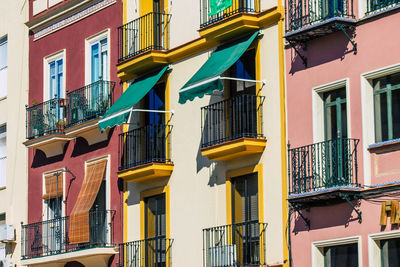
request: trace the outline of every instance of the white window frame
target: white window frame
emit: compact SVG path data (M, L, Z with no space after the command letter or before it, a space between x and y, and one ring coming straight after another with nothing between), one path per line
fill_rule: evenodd
M45 57L43 60L43 101L51 100L50 99L50 94L49 96L50 87L49 83L50 75L50 71L49 64L52 62L56 60L62 59L63 61L63 81L64 99L66 96L66 63L67 65L66 58L66 49L62 50Z
M369 250L368 256L369 266L380 267L382 266L381 257L381 253L380 242L381 240L385 240L397 238L400 238L400 231L396 229L396 231L385 232L381 233L376 233L368 235L368 252Z
M324 248L329 247L342 245L353 244L357 244L358 246L358 267L359 267L363 266L362 261L362 242L361 236L351 236L353 237L348 237L333 239L318 241L312 242L311 247L312 267L320 267L324 266Z
M6 142L5 148L6 150L6 168L4 182L5 182L4 186L1 186L0 184L0 190L5 189L7 186L7 128L6 129L6 131L4 133L0 133L0 139L3 139L4 138ZM7 127L6 125L5 123L4 125L0 125L0 128L4 127ZM1 172L0 174L1 176Z
M364 185L371 185L371 155L368 150L369 146L375 144L375 124L374 103L374 99L372 81L374 79L400 72L400 63L363 73L361 75L361 102L362 116L363 142L364 174Z
M111 46L110 29L106 29L106 30L89 37L85 39L85 85L87 85L91 84L91 46L95 43L100 41L104 39L107 39L107 54L108 60L107 65L107 76L109 80L111 80L110 76L110 72Z
M6 73L5 90L5 95L3 96L0 95L0 100L7 98L8 90L8 56L9 58L8 53L8 35L5 35L0 37L0 45L4 45L5 44L7 46L6 51L6 55L7 59L6 62L6 66L1 69L0 70L0 71L4 71L4 69Z
M351 95L349 83L350 83L349 78L345 78L343 79L337 80L329 83L317 86L312 88L312 105L313 127L313 142L316 143L320 142L325 141L325 136L324 113L324 106L323 93L346 87L346 104L347 128L348 136L351 137L351 104L350 106L351 99Z
M46 192L45 182L45 178L46 176L54 174L58 172L61 172L61 176L58 177L61 178L61 182L63 183L63 192L61 204L61 217L62 217L66 216L65 212L65 208L66 192L65 173L66 169L64 168L60 169L59 169L43 173L42 178L42 192ZM48 206L46 200L42 199L43 203L42 208L42 218L43 220L47 220L48 217L47 216Z

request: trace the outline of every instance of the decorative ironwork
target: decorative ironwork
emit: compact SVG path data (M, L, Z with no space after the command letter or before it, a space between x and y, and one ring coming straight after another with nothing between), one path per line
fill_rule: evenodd
M329 188L340 186L358 186L358 177L357 146L360 139L340 138L335 139L309 145L292 149L288 149L289 164L288 168L289 182L289 194L299 194Z
M31 139L42 136L46 134L59 133L63 133L66 123L66 103L65 99L59 98L55 98L33 106L26 109L26 133L27 139Z
M172 125L155 125L151 124L120 134L119 145L119 153L120 163L119 170L127 169L149 163L171 163L166 148L167 140L172 128Z
M118 54L118 63L144 52L151 50L167 50L169 47L169 23L171 16L170 14L152 12L119 27L118 32L119 47Z
M113 238L113 224L115 213L113 210L102 211L97 210L89 212L89 222L90 240L88 243L76 244L69 244L69 217L62 217L36 223L24 225L22 225L21 234L21 255L22 259L27 259L58 254L96 247L114 247Z
M387 8L393 7L399 4L400 4L400 0L368 0L367 14L374 12L381 11Z
M265 231L268 224L255 221L251 221L247 222L239 223L203 229L203 259L204 267L216 267L245 266L262 266L266 265L265 254Z
M123 267L133 267L152 266L161 267L170 266L172 255L172 247L173 239L162 237L156 237L120 244L119 255L119 261L118 266Z
M67 93L68 112L67 113L67 127L70 127L74 125L79 124L86 121L97 118L103 115L111 106L113 102L113 91L115 86L115 82L100 80L76 90Z
M232 6L217 14L213 15L209 15L211 11L210 6L210 0L200 0L200 28L203 28L207 26L222 20L240 13L256 13L260 12L260 0L232 0Z
M235 97L212 104L201 108L202 118L202 135L201 148L203 148L244 137L253 138L264 138L262 128L262 111L264 96L260 96L243 94Z

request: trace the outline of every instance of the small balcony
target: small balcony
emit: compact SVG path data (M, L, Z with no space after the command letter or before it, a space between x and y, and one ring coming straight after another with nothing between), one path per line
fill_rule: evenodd
M289 164L288 168L289 184L289 201L302 201L306 202L316 200L322 200L330 198L337 198L338 194L342 191L350 193L359 191L357 148L360 139L342 138L330 140L288 150L288 160Z
M248 222L239 223L209 228L203 230L203 261L205 267L212 267L216 266L220 267L243 266L266 266L265 253L265 232L267 224L256 221L250 221Z
M398 0L378 0L380 1L374 0L367 0L367 6L368 4L367 10L367 14L370 14L376 12L382 11L389 8L394 7L399 4L400 4L400 1Z
M161 52L169 49L169 23L171 18L170 14L152 12L119 27L118 30L118 64L119 62L118 71L124 72L127 76L129 72L132 75L164 65L168 63L165 55Z
M37 266L53 263L53 266L61 266L70 261L78 261L84 264L93 260L93 256L97 257L99 262L107 260L110 256L119 253L113 242L113 224L115 211L108 210L106 211L92 211L89 215L89 231L90 240L88 243L74 244L69 243L69 231L70 225L68 216L26 225L22 225L21 241L22 251L22 265ZM103 264L99 264L94 266L106 266Z
M353 0L287 0L286 5L286 31L285 38L290 42L299 43L303 43L315 38L321 37L346 28L354 26L356 21L353 10Z
M147 125L121 134L120 133L119 146L119 157L120 161L119 170L119 177L129 181L137 182L171 176L173 165L171 159L169 158L168 143L169 137L172 127L171 125Z
M202 130L201 151L202 155L207 157L211 160L225 161L244 156L254 154L258 154L262 153L266 145L266 140L263 135L262 112L264 97L261 96L243 94L235 97L212 104L201 109L202 117Z
M171 266L171 262L172 248L173 239L162 237L154 237L156 238L151 238L120 244L119 252L119 261L118 266L121 267L141 266L145 267L156 266L162 266L167 267Z

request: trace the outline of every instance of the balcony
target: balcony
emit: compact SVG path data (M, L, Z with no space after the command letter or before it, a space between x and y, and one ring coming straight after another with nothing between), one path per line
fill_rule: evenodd
M356 22L353 10L353 0L287 0L286 5L286 32L285 37L289 42L298 43L304 43L312 39L324 36L340 30L344 31L345 29L354 27Z
M113 242L113 222L116 211L92 211L89 215L89 222L90 240L88 243L76 244L69 243L69 217L62 217L54 219L26 225L22 225L21 241L22 251L22 265L37 266L48 264L55 266L62 266L70 261L78 261L87 266L105 266L110 256L117 254L118 251ZM95 265L86 265L89 263Z
M264 97L260 96L243 94L235 97L212 104L201 109L202 117L202 130L201 151L202 155L207 157L211 160L225 161L253 154L258 154L262 153L266 145L266 140L263 135L262 112Z
M118 28L118 71L122 76L121 72L129 76L139 73L168 64L166 56L163 52L169 49L169 23L171 18L170 14L151 12Z
M382 11L389 8L394 7L399 4L400 4L400 1L398 0L378 0L380 1L374 0L368 0L367 3L368 7L367 8L367 14L370 14L376 12Z
M352 194L358 194L359 190L357 150L359 139L341 138L330 140L288 150L288 155L289 197L289 201L293 202L309 202L339 198L338 195L347 193Z
M265 253L265 232L267 224L256 221L250 221L248 222L238 223L229 225L221 226L205 229L203 231L203 258L204 266L209 267L217 266L219 267L242 266L266 266Z
M119 157L120 161L119 170L119 178L122 178L127 181L138 182L170 176L173 169L173 164L169 157L168 146L168 138L172 128L172 125L148 125L120 134L119 145Z
M141 266L145 267L152 266L164 266L168 267L171 266L171 261L172 247L173 239L162 237L156 237L147 239L120 244L119 252L119 261L118 266L121 267Z

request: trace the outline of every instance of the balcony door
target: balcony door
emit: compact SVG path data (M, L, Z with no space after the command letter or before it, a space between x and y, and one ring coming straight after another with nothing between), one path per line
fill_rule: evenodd
M159 195L153 196L145 199L145 255L146 267L166 267L166 222L165 193Z
M327 92L323 94L324 104L325 130L325 166L326 174L325 181L325 186L328 187L343 185L347 185L351 176L349 173L349 165L351 162L348 157L351 150L350 143L346 141L348 136L347 125L347 111L346 88L344 87L339 89Z
M109 105L107 103L108 89L110 89L103 85L105 84L97 81L108 81L108 45L107 38L104 38L95 42L91 44L91 62L90 66L91 72L91 85L89 94L90 94L88 106L94 114L98 112L100 108L104 108Z
M243 176L237 177L232 179L232 223L233 221L232 230L232 238L234 239L234 243L236 247L237 262L240 266L245 265L252 265L260 262L260 236L258 206L258 173L253 173Z
M153 45L153 49L158 50L162 50L163 48L164 32L164 10L164 0L153 0L153 16L154 14L153 21Z
M344 14L344 10L345 6L344 5L345 1L343 0L322 0L321 3L321 9L322 19L326 19L338 16L339 17L343 16Z
M94 245L101 245L107 243L107 230L106 223L107 225L106 206L106 182L104 179L101 183L99 191L90 211L89 216L90 242Z

